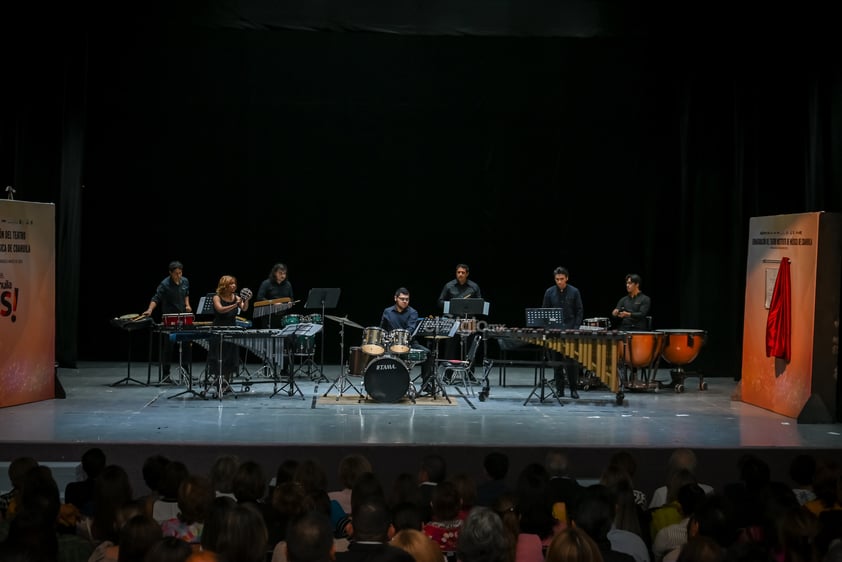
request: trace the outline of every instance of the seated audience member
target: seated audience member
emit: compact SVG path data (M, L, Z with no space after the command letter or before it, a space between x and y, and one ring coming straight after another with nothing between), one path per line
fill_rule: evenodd
M146 555L145 562L186 562L191 556L193 552L193 548L187 542L172 536L165 536L150 547Z
M263 562L267 555L267 529L262 515L253 503L238 503L227 512L216 543L216 554L219 559L224 561L249 562Z
M493 451L486 454L483 460L483 468L486 478L485 480L477 484L477 492L476 505L488 507L492 506L498 497L509 490L506 480L509 468L509 459L506 454L498 451Z
M406 551L414 558L415 562L443 562L443 556L440 548L421 531L414 529L403 529L395 534L390 543L390 544Z
M78 509L81 514L92 517L95 486L95 481L106 465L106 457L104 452L99 448L92 448L85 451L81 458L81 466L86 478L82 481L72 482L68 483L65 488L65 503L74 505Z
M686 469L679 469L671 474L670 480L668 486L667 503L651 511L650 534L652 542L659 531L665 527L679 522L684 518L678 498L678 492L684 486L690 484L698 484L695 477L692 472Z
M234 499L233 488L232 490L233 479L239 465L239 458L235 455L221 455L215 459L210 471L209 477L216 496L228 496Z
M678 499L683 517L680 521L663 527L654 538L652 550L656 562L660 561L668 552L680 547L687 542L687 527L691 517L700 503L705 499L706 495L703 489L697 484L686 484L678 491Z
M697 474L697 458L693 450L688 448L678 448L673 451L668 459L666 475L666 482L668 483L673 473L679 470L688 470L695 475ZM667 484L666 484L655 489L651 497L649 504L650 510L660 507L668 502L667 495L668 495ZM705 491L708 495L713 493L713 486L699 482L697 477L697 482Z
M161 526L164 536L171 537L176 537L190 544L199 544L204 523L215 496L212 483L207 477L200 475L190 475L180 485L178 495L178 516L163 522Z
M491 508L479 506L473 509L465 520L459 535L456 553L457 559L461 562L509 562L510 543L501 519Z
M277 547L272 559L273 562L280 562L284 559L288 562L332 562L335 558L335 548L331 524L327 514L311 511L292 519L286 533L286 540L283 546L284 557L280 556Z
M549 547L545 558L546 562L605 562L600 549L596 543L586 532L574 526L568 527L562 531L554 538Z
M16 509L17 497L19 495L23 479L26 474L29 470L38 466L38 461L31 457L18 457L13 459L9 465L7 472L12 489L0 496L0 520L5 519L7 520L12 518Z
M182 482L189 476L189 472L185 464L179 461L171 461L164 467L159 486L159 497L153 502L152 513L152 517L160 524L166 521L177 517L179 509L178 504L178 492Z
M130 518L120 530L118 562L143 562L148 552L163 536L160 524L152 518L145 514L139 514Z
M347 552L340 552L336 554L336 562L364 562L368 561L387 562L414 562L412 556L406 551L389 544L390 536L393 532L389 510L382 496L372 496L359 503L354 503L352 510L353 529Z
M581 529L590 536L597 545L602 557L605 562L634 562L635 560L633 556L614 549L609 538L609 533L612 528L614 518L613 507L603 486L595 485L587 488L584 494L576 504L570 516L573 525Z
M455 484L450 481L445 481L436 486L432 497L431 508L432 518L423 525L422 531L439 546L443 552L451 552L455 550L463 520L459 518L460 502Z
M351 491L354 485L361 474L373 471L372 465L364 455L358 454L349 454L341 459L338 468L338 475L339 481L342 487L340 490L329 492L330 499L336 501L346 514L351 512Z
M803 505L809 501L814 500L816 496L814 491L813 484L817 467L817 463L815 457L809 454L799 454L794 457L791 462L789 468L789 476L793 485L793 491L798 499L800 504Z

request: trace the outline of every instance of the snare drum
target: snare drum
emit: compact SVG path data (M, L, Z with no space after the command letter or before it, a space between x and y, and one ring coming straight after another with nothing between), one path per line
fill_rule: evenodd
M611 326L610 319L606 317L596 317L594 318L587 318L583 320L583 326L595 329L609 329Z
M301 316L296 314L288 314L283 317L283 325L285 326L290 325L297 324L301 323Z
M323 324L323 318L321 314L311 314L304 317L302 322L317 324Z
M390 345L389 350L393 353L398 354L407 353L410 349L410 331L403 329L396 329L389 332Z
M365 374L365 370L372 357L369 355L365 354L359 346L349 348L348 370L349 374L357 376L362 376Z
M382 355L385 351L384 337L385 333L384 330L378 327L366 327L363 332L363 338L361 348L363 352L373 356Z
M397 402L406 396L410 383L408 366L401 360L391 356L385 356L372 359L365 368L364 385L366 392L371 399L377 402Z

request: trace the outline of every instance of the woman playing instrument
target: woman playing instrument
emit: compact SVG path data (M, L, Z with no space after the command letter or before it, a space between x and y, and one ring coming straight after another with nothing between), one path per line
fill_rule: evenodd
M213 300L214 313L213 326L236 326L236 318L240 311L247 311L252 292L246 288L236 295L237 283L236 277L225 275L220 278ZM225 343L221 335L213 339L209 348L208 358L209 362L208 371L214 375L219 374L221 362L221 375L229 382L237 374L239 367L239 350L234 344Z

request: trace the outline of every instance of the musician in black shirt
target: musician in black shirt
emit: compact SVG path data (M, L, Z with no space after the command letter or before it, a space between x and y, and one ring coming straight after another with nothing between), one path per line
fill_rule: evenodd
M290 303L294 300L293 293L293 289L290 282L287 278L287 266L282 263L276 263L272 268L270 273L267 279L263 280L259 286L256 297L256 302L267 300L272 300L285 297L290 299ZM274 328L279 329L283 327L283 317L287 311L276 312L259 317L257 315L259 309L255 308L253 312L254 318L253 325L257 328Z
M438 307L443 310L444 303L456 299L473 298L482 299L481 291L478 284L468 279L470 272L468 265L461 263L456 266L455 278L445 284L438 299ZM460 330L459 341L456 337L446 340L444 347L443 358L452 359L463 359L462 350L469 349L473 340L478 334L474 332L465 334ZM479 349L477 357L481 355ZM464 348L460 349L460 344Z
M583 323L583 305L581 295L578 289L568 283L569 273L565 267L557 267L554 271L555 285L545 291L542 303L542 308L557 308L562 310L562 329L578 329ZM564 377L565 373L570 389L571 398L578 399L578 382L580 367L577 361L554 350L550 350L555 360L562 362L562 366L554 369L556 387L560 397L564 395Z
M147 308L140 316L150 317L156 308L160 308L161 314L191 313L192 309L189 300L189 280L183 276L183 264L179 261L173 261L168 265L169 275L159 283L155 293L151 299ZM174 351L174 344L167 336L162 343L163 348L161 352L162 362L166 358L166 363L163 368L163 374L167 377L170 373L170 360ZM182 349L182 366L189 374L191 371L190 366L192 362L191 344L187 343Z

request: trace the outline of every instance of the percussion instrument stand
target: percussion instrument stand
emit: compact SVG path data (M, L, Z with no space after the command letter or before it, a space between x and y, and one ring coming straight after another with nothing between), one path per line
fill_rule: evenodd
M110 385L111 387L126 383L127 386L129 382L133 382L145 386L149 385L141 381L131 377L131 338L132 330L126 330L128 334L127 343L128 350L127 371L126 377L115 382Z
M217 332L219 339L219 354L217 362L218 368L216 375L216 379L206 385L205 391L201 395L203 398L208 389L214 387L217 395L217 399L221 401L226 391L231 393L235 399L239 396L234 390L230 382L226 380L223 374L223 351L225 335L221 332Z
M340 356L341 360L340 367L340 374L322 396L326 398L330 391L335 387L339 389L339 394L336 399L338 401L343 395L346 390L352 389L357 392L360 398L365 398L365 396L351 381L346 372L346 368L344 360L344 336L345 322L340 322Z
M182 341L179 341L179 368L183 378L185 374L187 378L187 388L183 391L167 398L169 399L178 397L187 394L204 398L200 392L193 390L193 379L192 374L182 367Z
M540 394L537 394L539 401L543 403L546 400L551 397L556 399L560 406L564 406L554 387L554 385L547 381L546 372L547 367L553 366L560 362L556 361L552 362L548 360L545 349L544 359L540 368L539 378L531 392L525 401L523 405L527 405L532 397L535 396L540 390ZM549 388L549 394L545 393L547 388Z
M439 342L444 337L436 336L432 362L433 370L427 383L433 387L428 389L431 397L435 400L440 390L440 392L449 404L451 401L446 391L439 368L438 363ZM423 392L425 388L422 383L421 391Z

